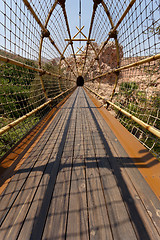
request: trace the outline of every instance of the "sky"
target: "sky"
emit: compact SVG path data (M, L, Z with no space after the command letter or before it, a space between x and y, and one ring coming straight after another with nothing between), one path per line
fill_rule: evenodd
M137 6L137 11L133 11L134 20L138 14L138 20L136 20L141 22L135 29L134 34L135 39L134 44L136 44L136 47L130 48L129 43L128 45L128 40L133 44L131 40L132 36L131 33L129 36L130 30L128 32L129 39L123 35L124 27L121 32L119 30L124 23L127 31L130 27L133 33L132 27L136 25L133 22L133 26L129 27L127 22L126 25L124 21L120 25L118 30L120 34L124 36L123 45L125 52L130 52L131 55L140 52L139 48L154 51L154 44L156 41L156 51L160 48L160 44L157 35L151 37L151 31L148 31L149 33L150 41L148 41L147 28L147 24L143 20L149 15L149 11L156 8L159 0L145 0L141 1L137 1L134 5L138 6L141 2L141 8ZM0 48L4 49L4 34L5 36L4 29L4 8L3 10L4 3L8 4L8 10L12 2L12 14L7 12L6 17L7 15L6 22L8 28L7 33L8 40L10 37L10 27L12 31L12 46L11 41L6 43L7 49L14 52L14 47L15 40L14 31L15 27L10 23L15 21L15 17L13 13L14 12L13 3L19 3L18 5L24 1L22 0L0 0ZM76 26L79 26L79 0L66 0L66 10L71 33L72 38L77 32ZM88 37L88 33L90 25L93 5L93 0L81 0L82 8L82 12L81 16L82 26L84 25L83 33ZM19 46L18 51L20 51L20 56L22 51L19 49L22 48L19 43L18 32L22 40L25 38L17 28L16 35L17 46ZM154 12L154 17L157 22L159 21L159 11ZM74 42L75 53L78 49L76 48L79 47L79 42ZM144 30L145 34L138 36L138 30L140 33ZM151 27L151 21L149 16L148 23ZM82 42L82 45L85 46L87 42ZM139 10L143 10L143 14L140 14ZM12 21L9 21L8 17L12 19ZM30 44L27 39L28 47ZM33 0L33 2L37 2L37 0ZM17 25L19 21L17 17ZM30 49L34 52L35 49ZM22 15L18 17L21 19ZM15 52L18 53L16 48ZM127 0L127 4L128 2L131 0ZM111 13L115 15L115 12ZM22 26L20 23L20 29ZM150 54L145 52L144 54ZM131 10L128 14L130 15ZM141 44L138 43L140 40ZM50 2L55 0L50 0ZM116 23L118 20L116 18ZM37 51L35 55L37 56ZM43 0L40 1L43 3ZM28 2L32 2L31 0ZM23 12L23 6L22 9ZM38 49L39 52L39 46ZM22 20L23 22L23 17ZM142 25L141 23L142 20Z
M66 7L67 15L69 22L70 29L71 31L71 36L73 37L77 32L76 26L79 27L79 0L66 0ZM90 24L92 11L91 11L93 7L93 0L81 0L81 12L82 10L81 17L82 25L80 26L85 26L83 30L83 32L88 38L88 33ZM75 48L80 46L78 42L74 42L75 50L79 50ZM82 41L82 45L85 45L85 41L84 44Z
M76 26L79 27L79 0L66 0L66 9L69 25L71 32L71 33L72 38L77 32ZM88 35L88 34L91 18L92 11L93 5L93 0L81 0L81 26L85 26L83 30L83 32L87 37ZM3 48L4 44L4 19L4 3L8 4L7 5L7 6L11 6L11 1L15 2L13 3L17 2L19 7L20 3L20 1L22 1L23 0L0 0L0 48L4 49ZM79 47L79 42L74 42L75 53L78 49L76 48ZM14 22L15 20L13 13L11 17L10 12L8 13L7 13L9 18L12 17ZM9 49L12 51L14 51L14 49L8 45L9 43L8 41L7 44L7 49ZM7 36L9 39L9 31L7 31ZM82 45L85 46L86 42L82 42ZM9 22L7 18L7 23L9 24ZM9 27L10 29L10 25L7 25ZM13 5L12 7L16 5L14 4ZM32 2L36 2L35 0ZM5 8L8 9L8 8L9 7ZM12 29L13 31L15 30L13 29ZM30 0L28 1L31 2ZM23 12L23 7L22 10Z

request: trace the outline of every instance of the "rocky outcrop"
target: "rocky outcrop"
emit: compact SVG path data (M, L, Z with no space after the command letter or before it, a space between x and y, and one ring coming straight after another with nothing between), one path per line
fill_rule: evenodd
M115 68L117 68L117 52L116 45L114 41L109 41L106 45L102 52L99 56L99 64L98 63L96 60L93 66L90 66L92 59L95 59L95 53L91 46L89 46L88 55L90 56L87 58L86 65L86 69L89 69L87 76L89 79L93 78L98 75L103 73L108 72ZM115 81L115 74L112 73L101 78L100 81L104 83L107 83L112 85ZM120 60L123 56L123 49L121 45L119 45L119 52ZM99 47L96 43L95 48L98 53L103 44L103 42ZM100 64L100 67L99 65Z

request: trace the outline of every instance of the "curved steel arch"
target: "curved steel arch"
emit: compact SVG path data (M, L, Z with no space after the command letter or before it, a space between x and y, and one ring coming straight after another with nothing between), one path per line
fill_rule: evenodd
M59 0L55 0L55 1L49 12L47 17L45 21L44 27L47 29L47 26L49 22L51 16L53 12L57 5L58 3L59 5ZM42 48L44 36L42 34L41 36L39 50L39 66L41 69L41 58ZM41 75L40 74L40 79L43 91L44 91L44 96L45 94L46 99L48 99L48 97L45 89L43 80ZM66 49L65 47L65 51L64 50L61 54L60 62L62 59L66 59L64 57L64 51L65 53ZM62 90L60 84L60 80L61 76L59 76L58 80L59 84L59 88L61 92ZM74 72L71 68L71 70L73 73L74 75ZM65 61L68 65L70 67L68 63L66 62L68 61ZM60 74L60 71L59 72Z
M101 3L104 9L104 10L108 17L109 21L111 25L111 30L109 34L111 33L112 29L116 28L115 27L113 23L112 18L108 9L104 1L103 0L99 3ZM121 67L120 66L120 61L119 46L117 38L117 34L114 34L113 37L115 41L117 56L117 68ZM116 75L115 83L111 96L111 101L114 95L115 91L115 90L117 86L118 82L118 78L119 74L117 72ZM113 38L111 37L113 36L109 35L108 39L107 39L105 44L103 44L103 46L99 51L97 54L97 58L98 58L104 47L108 41L109 38ZM91 64L90 66L93 66L95 62L96 59L94 59ZM85 77L89 70L90 69L88 69L84 76ZM100 87L100 82L101 82L100 80L99 85ZM99 86L98 88L99 90Z
M112 27L112 29L114 29L114 25L112 19L112 18L108 9L104 1L102 0L102 5L109 19L110 23ZM117 33L115 39L114 37L116 47L117 55L117 68L121 67L120 66L120 57L119 50L119 46L117 38ZM112 100L118 83L119 72L117 73L116 74L115 84L111 95L111 100Z

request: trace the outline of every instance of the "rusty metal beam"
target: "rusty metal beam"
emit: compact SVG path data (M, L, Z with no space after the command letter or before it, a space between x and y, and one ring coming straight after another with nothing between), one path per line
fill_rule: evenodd
M93 26L94 19L96 10L98 5L99 4L95 1L93 5L93 10L91 20L90 26L88 39L87 44L87 46L85 56L83 67L81 76L82 75L83 77L83 74L86 62L88 51L89 43L92 30Z
M113 24L112 18L108 9L107 6L103 0L102 1L102 5L107 15L111 25L112 29L114 29L114 22ZM114 38L115 42L117 55L117 68L121 67L120 66L120 61L119 46L117 37ZM116 89L118 82L119 74L120 73L116 74L115 79L115 83L111 96L111 102L112 100Z
M103 2L101 2L107 15L108 15L110 22L112 26L112 28L107 39L103 44L101 48L98 53L98 57L99 56L108 42L111 37L116 38L117 33L116 31L118 27L125 17L129 11L132 7L136 0L131 0L130 4L128 6L117 23L115 26L113 26L111 17L106 5L103 0L101 1ZM91 66L93 66L95 62L95 59L94 59L91 64ZM85 77L89 70L88 70L85 75L84 77Z
M44 25L43 25L33 9L29 3L28 0L23 0L24 3L27 7L37 22L41 28L42 29L42 33L43 37L48 37L48 38L53 46L54 46L57 51L61 56L62 57L65 59L65 57L64 57L59 49L56 45L54 41L51 37L49 32ZM51 9L46 20L46 21L48 25L48 22L53 11L54 10ZM65 60L66 64L71 67L67 61ZM74 75L76 76L73 70L72 70ZM57 5L57 0L56 3ZM53 7L54 7L53 5L52 9Z
M66 24L69 37L69 39L71 46L73 54L73 56L74 58L77 71L77 77L79 75L78 70L78 68L75 54L73 45L73 41L72 43L73 39L72 40L71 35L68 21L65 5L65 0L63 5L62 3L61 5L63 12Z

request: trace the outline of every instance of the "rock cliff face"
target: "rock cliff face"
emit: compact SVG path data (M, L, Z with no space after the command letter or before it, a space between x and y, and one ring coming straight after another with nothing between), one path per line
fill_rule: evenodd
M87 75L87 79L95 77L97 75L102 74L111 70L112 69L117 67L117 51L116 46L114 41L109 41L102 52L99 56L99 64L97 60L95 61L94 65L90 66L90 64L92 61L93 58L94 60L96 56L94 51L90 45L89 48L88 53L89 57L87 59L86 64L86 68L88 72ZM106 76L102 78L101 77L101 82L110 84L112 85L115 81L115 74L110 74ZM97 54L101 48L103 44L103 42L99 47L95 42L94 45L94 49L95 47ZM123 56L123 50L122 46L119 46L119 52L120 60Z
M134 82L138 87L137 91L145 92L146 99L150 100L153 97L158 94L160 95L160 61L156 61L154 62L144 64L146 65L139 66L125 70L121 71L119 75L118 81L118 85L116 89L117 94L122 83L123 82ZM102 52L99 56L99 63L95 58L96 56L95 51L98 53L101 48L103 43L100 46L96 43L92 43L88 48L88 52L84 72L85 80L91 79L99 75L109 71L117 67L117 51L116 46L114 41L109 41ZM98 92L100 95L104 96L109 100L112 93L115 81L116 75L113 73L105 76L92 82L92 81L88 82L87 86ZM123 57L123 46L119 45L120 66L124 66L143 59L147 57L143 56L131 57ZM77 59L80 74L82 72L83 64L85 60L86 46L83 52ZM74 58L71 57L67 59L70 64L76 73Z
M153 62L144 64L146 65L139 66L125 70L121 71L119 75L117 88L116 89L117 94L123 82L133 83L137 85L137 91L144 95L147 101L151 101L154 98L159 95L160 97L160 61ZM117 67L117 54L116 47L114 42L109 42L100 56L99 59L101 67L101 73L107 72ZM93 82L92 81L87 83L88 87L92 88L92 89L108 99L110 99L113 89L115 81L115 74L109 74L104 77ZM119 46L120 66L124 66L138 61L143 59L148 56L136 57L131 57L125 58L123 55L123 50L122 46ZM99 74L99 69L97 63L92 67L88 73L88 79L92 78ZM90 61L89 63L88 59L86 65L89 68ZM92 52L91 54L92 58L94 56ZM101 83L99 86L99 81Z
M116 46L114 41L109 41L102 52L99 56L99 60L100 61L96 60L95 61L96 55L100 50L103 44L102 42L100 46L99 47L97 43L93 43L89 45L88 50L84 72L86 80L94 77L98 75L111 70L112 69L117 67L117 51ZM85 46L84 50L81 55L77 56L77 62L80 74L82 72L83 64L85 60L86 47ZM111 74L101 78L101 82L108 83L112 85L115 81L115 74ZM74 57L70 57L67 60L76 73L75 62ZM119 46L119 51L120 59L122 59L123 55L123 50L122 46ZM70 70L66 67L64 61L62 64L62 68L67 70L66 71ZM93 62L94 60L94 64L92 64Z
M117 66L117 51L116 47L115 42L111 41L109 42L108 42L106 46L105 47L105 48L100 55L100 64L106 64L112 68L116 68ZM119 54L121 60L123 56L123 49L121 45L119 45ZM101 46L100 47L101 49Z

